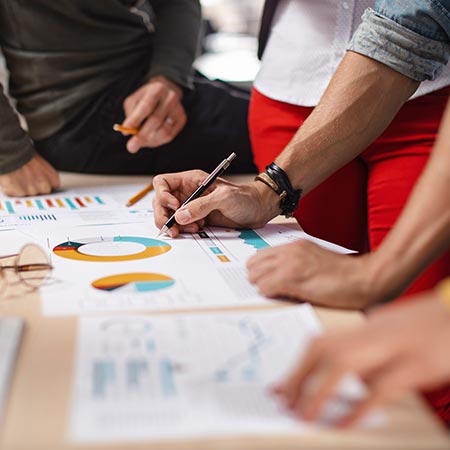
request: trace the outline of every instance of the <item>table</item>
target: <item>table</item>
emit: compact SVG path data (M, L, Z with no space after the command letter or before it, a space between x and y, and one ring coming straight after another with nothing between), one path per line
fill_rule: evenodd
M0 315L17 315L26 318L26 329L20 350L6 412L6 416L0 435L0 449L5 450L71 450L93 448L89 446L78 446L66 441L68 422L77 321L77 317L45 317L41 315L38 292L24 293L17 286L7 292L6 299L0 300ZM161 443L119 444L98 446L94 448L109 448L117 450L152 449L158 450L209 449L232 450L262 449L284 450L303 448L310 450L319 449L363 449L439 450L450 449L450 440L448 434L418 397L410 396L387 409L390 420L386 427L376 430L324 430L319 433L295 437L278 436L257 438L241 437L221 438L172 443L168 442ZM109 184L148 183L147 177L120 177L62 174L63 187L82 187ZM326 329L348 327L363 320L362 314L354 312L315 308ZM241 182L243 177L228 177Z

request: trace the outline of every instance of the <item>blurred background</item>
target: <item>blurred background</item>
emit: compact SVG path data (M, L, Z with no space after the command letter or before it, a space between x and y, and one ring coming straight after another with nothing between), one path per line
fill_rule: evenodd
M257 37L259 29L260 19L264 0L201 0L204 20L204 34L202 44L202 53L195 63L195 67L210 78L218 78L245 87L250 87L253 80L259 68L259 62L256 56L257 48Z
M259 67L259 63L256 57L257 39L260 17L264 0L201 0L204 19L204 30L201 48L202 53L197 60L195 66L207 76L211 78L219 78L243 86L250 86ZM3 58L0 53L0 81L5 87L6 75Z

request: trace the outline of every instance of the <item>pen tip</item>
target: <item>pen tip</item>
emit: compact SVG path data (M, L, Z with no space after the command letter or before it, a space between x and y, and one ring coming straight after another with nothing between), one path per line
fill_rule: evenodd
M165 225L159 230L157 237L160 237L161 236L167 232L169 228Z

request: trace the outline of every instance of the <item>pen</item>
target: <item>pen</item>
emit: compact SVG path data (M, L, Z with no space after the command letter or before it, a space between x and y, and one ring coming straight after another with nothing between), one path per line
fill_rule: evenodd
M135 128L128 128L123 126L119 124L114 124L113 126L113 130L116 131L126 134L131 135L136 135L139 131L139 129Z
M199 186L191 195L180 207L180 208L185 206L193 200L199 197L230 165L232 161L236 158L236 154L233 152L230 156L222 161L211 174L210 174L203 180ZM166 222L157 235L159 236L167 232L176 222L174 213Z
M140 191L134 196L127 201L126 206L129 207L133 205L140 200L147 194L153 190L153 186L154 185L150 184L144 188Z

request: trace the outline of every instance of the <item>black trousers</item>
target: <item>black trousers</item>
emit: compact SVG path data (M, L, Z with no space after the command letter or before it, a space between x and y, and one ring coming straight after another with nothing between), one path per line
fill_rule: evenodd
M124 119L123 102L126 97L142 85L142 74L135 75L111 85L84 111L55 134L46 139L34 142L37 151L58 170L85 173L112 174L153 174L173 172L197 168L210 171L234 150L238 156L226 173L256 173L249 139L247 121L249 93L219 81L211 81L196 72L195 79L195 89L184 96L183 102L187 115L187 123L181 133L170 143L156 148L143 148L136 154L130 154L126 149L127 138L112 130L113 123L121 123Z

